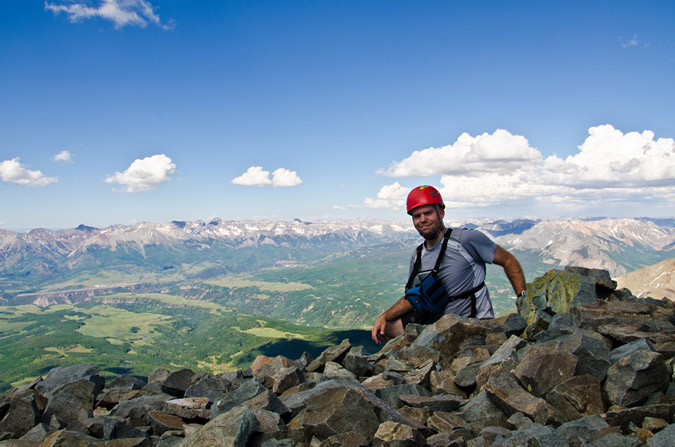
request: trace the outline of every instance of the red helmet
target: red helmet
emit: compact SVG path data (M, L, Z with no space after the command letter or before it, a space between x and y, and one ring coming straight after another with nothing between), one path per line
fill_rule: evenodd
M408 195L406 205L408 214L410 215L412 210L420 206L431 204L435 204L439 205L443 208L445 207L440 192L432 186L427 185L423 185L413 189Z

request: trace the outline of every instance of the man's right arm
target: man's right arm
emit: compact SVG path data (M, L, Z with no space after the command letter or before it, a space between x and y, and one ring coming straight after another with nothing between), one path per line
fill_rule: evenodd
M403 296L390 308L378 317L372 329L371 334L373 341L377 344L381 344L380 337L381 335L383 339L395 334L387 334L386 330L388 322L392 322L401 318L405 314L413 310L414 309L411 303Z

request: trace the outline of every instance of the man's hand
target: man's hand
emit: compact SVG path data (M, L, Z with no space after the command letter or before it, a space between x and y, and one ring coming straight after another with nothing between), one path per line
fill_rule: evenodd
M372 329L371 334L373 341L378 345L382 343L379 336L384 336L387 323L384 313L381 316L377 318Z

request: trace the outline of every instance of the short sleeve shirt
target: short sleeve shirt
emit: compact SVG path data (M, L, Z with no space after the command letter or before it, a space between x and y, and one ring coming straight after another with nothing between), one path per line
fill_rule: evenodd
M456 296L475 288L485 280L486 274L486 264L493 263L497 244L482 233L476 230L461 228L453 228L445 254L445 259L441 261L439 269L439 276L449 296ZM476 317L480 319L495 318L487 287L483 287L476 294ZM471 316L471 299L459 299L447 304L444 314L450 313L466 317ZM422 251L422 260L420 271L430 270L434 268L442 243L438 243L435 247L428 251L425 246ZM417 253L415 249L411 258L409 275L412 271Z

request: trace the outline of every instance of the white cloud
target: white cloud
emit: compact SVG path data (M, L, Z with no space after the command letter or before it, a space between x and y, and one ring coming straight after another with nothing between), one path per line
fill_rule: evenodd
M507 173L518 167L539 162L542 157L540 152L536 149L531 147L525 137L513 135L506 130L498 129L492 134L485 134L473 137L464 132L454 144L437 148L430 148L415 152L407 158L399 162L393 162L388 169L378 171L383 175L395 177L414 177L449 174L473 175L474 173L495 172Z
M53 3L45 2L45 9L50 10L56 14L63 12L68 15L71 22L77 22L96 17L111 21L117 29L126 26L136 26L145 27L148 23L152 23L166 29L170 29L173 27L171 23L167 24L162 24L160 18L154 11L153 7L149 1L145 0L98 0L93 7L91 1L73 1Z
M300 185L302 182L301 178L297 174L297 172L282 168L279 168L273 172L272 183L274 187L292 187Z
M269 171L264 171L262 167L258 166L251 166L245 173L238 177L232 180L232 183L243 186L263 186L271 184L270 175Z
M108 176L103 180L107 183L117 183L125 187L121 191L130 193L150 191L156 189L162 184L170 180L170 175L174 174L176 166L172 162L170 158L163 154L160 154L136 160L123 172L117 172L113 175ZM114 191L119 192L119 189Z
M397 182L392 184L383 186L378 193L376 199L366 198L364 201L366 207L373 208L384 208L397 209L404 205L409 189L402 186Z
M53 157L53 160L57 162L64 163L66 164L73 163L72 156L69 151L65 150L62 150Z
M620 44L622 48L627 48L637 46L639 42L636 35L634 35L631 40L625 41L620 37L618 38Z
M0 162L0 177L3 181L17 184L23 186L38 187L47 185L58 181L58 177L46 177L41 171L29 170L19 162L19 157L13 159Z
M640 202L657 203L671 203L675 197L675 140L671 138L656 139L652 131L622 133L609 124L589 128L589 135L575 154L563 159L555 155L544 158L538 150L530 147L524 138L514 136L505 131L497 131L498 138L487 138L485 134L475 138L463 134L454 145L417 151L403 161L393 163L385 175L430 175L441 175L440 190L448 207L455 208L483 207L520 201L526 201L553 204L577 204L591 208L596 205L609 203L626 204ZM382 188L376 200L366 199L366 206L382 207L386 204L403 206L403 200L390 200L391 191L400 193L400 185L396 183ZM507 155L500 162L493 161L499 153Z
M264 186L271 185L275 187L292 187L297 186L303 182L296 172L283 168L276 169L272 174L272 178L270 178L270 172L265 170L260 166L250 166L245 173L231 181L234 184L245 186Z

